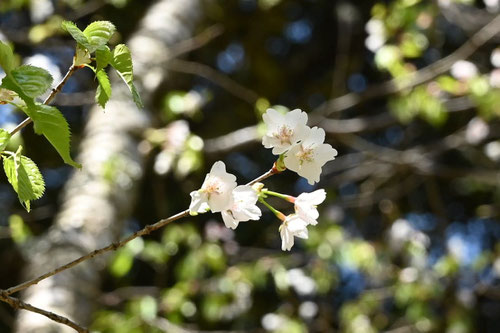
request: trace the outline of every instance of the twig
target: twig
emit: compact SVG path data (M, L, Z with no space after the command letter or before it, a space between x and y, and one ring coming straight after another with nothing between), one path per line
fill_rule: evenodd
M204 64L178 59L172 59L166 66L171 70L184 73L197 75L205 78L218 85L233 95L253 106L259 98L259 95L253 91L241 85L237 82L229 77L210 67Z
M367 89L362 93L350 93L331 100L325 103L319 107L317 113L322 113L325 117L335 112L339 112L349 108L363 101L374 98L389 95L418 85L424 83L449 70L456 61L468 58L471 55L480 47L500 32L500 15L498 15L483 27L461 46L456 51L434 63L415 72L404 76L395 78Z
M57 86L56 88L52 89L52 90L50 94L45 100L42 104L48 105L56 95L60 92L67 81L73 74L76 70L80 68L81 67L76 67L72 65L64 77L61 81ZM10 136L12 136L13 135L32 122L32 118L28 117L19 124L10 132Z
M262 175L260 176L245 185L252 185L258 182L260 182L270 177L271 176L280 172L274 167Z
M22 309L36 313L44 316L54 321L68 326L80 333L89 333L88 329L85 328L77 324L64 316L58 315L52 312L41 309L30 304L22 301L17 298L11 296L5 291L0 291L0 300L5 302L9 304L12 308L17 309Z
M163 227L169 223L189 215L189 209L186 210L147 226L124 239L118 242L115 242L105 247L93 251L53 270L16 286L0 291L6 295L10 295L14 293L25 289L49 277L73 267L82 262L103 254L107 252L116 250L122 247L129 242L134 239L148 234ZM247 185L252 185L280 172L273 167L272 169L248 183Z
M168 218L159 221L152 225L148 225L144 228L132 234L126 238L118 242L113 243L105 247L93 251L70 262L40 276L3 291L8 295L15 293L41 281L49 277L73 267L82 262L100 255L110 251L119 249L135 238L148 234L162 227L171 222L189 215L189 210L187 209Z

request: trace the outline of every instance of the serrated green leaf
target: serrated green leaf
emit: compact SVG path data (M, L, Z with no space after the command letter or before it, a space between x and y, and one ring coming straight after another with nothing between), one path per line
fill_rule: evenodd
M7 130L0 128L0 152L2 152L4 150L8 143L11 137L10 133Z
M21 155L21 148L13 155L3 159L4 170L10 183L18 195L20 201L29 213L30 210L30 201L38 199L43 195L45 188L44 180L36 164L29 158Z
M95 21L87 26L83 33L93 48L93 50L88 51L93 52L103 46L106 45L109 40L114 33L116 29L112 23L108 21Z
M113 56L111 64L118 72L121 77L128 86L132 94L133 99L136 104L141 109L143 106L141 99L133 83L133 67L131 55L130 51L127 46L123 44L119 44L113 51Z
M112 90L111 89L111 85L108 77L105 71L101 70L96 73L97 80L98 78L99 85L97 89L95 98L97 103L103 108L104 108L111 95Z
M49 72L44 69L38 67L27 65L23 65L17 68L16 68L11 71L10 75L14 80L16 84L22 91L26 95L31 98L34 98L39 96L46 92L50 87L52 85L53 79ZM10 89L15 91L18 93L20 92L16 90Z
M14 58L12 49L6 44L0 41L0 65L5 72L7 74L11 73L10 72L14 67Z
M95 52L96 58L96 70L97 72L107 67L111 60L112 56L112 54L108 46L104 46L101 48L96 50L96 54Z
M112 66L118 71L122 78L127 84L133 81L133 65L130 51L128 47L124 44L118 44L113 51Z
M70 34L77 43L83 46L88 49L91 53L90 49L92 46L88 39L87 38L84 34L76 25L76 24L70 21L63 21L61 24L62 28Z
M40 104L36 104L35 106L27 109L26 112L32 119L34 123L34 128L36 133L41 135L43 134L52 145L55 148L66 164L79 168L82 166L71 159L70 152L70 130L65 118L57 108L51 106Z

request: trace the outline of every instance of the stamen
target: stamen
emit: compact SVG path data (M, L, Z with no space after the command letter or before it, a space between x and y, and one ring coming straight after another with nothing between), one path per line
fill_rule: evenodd
M274 137L280 140L280 143L283 144L288 143L286 144L291 144L291 138L294 132L291 128L286 125L284 125L279 128L278 132L274 133Z

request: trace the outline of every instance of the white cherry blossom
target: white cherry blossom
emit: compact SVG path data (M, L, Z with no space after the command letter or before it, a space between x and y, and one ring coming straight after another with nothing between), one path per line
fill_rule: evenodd
M273 148L272 153L275 155L280 155L305 137L309 128L306 124L308 118L306 113L298 109L296 109L284 115L275 110L270 108L266 112L263 116L264 123L267 125L267 131L262 141L265 148Z
M212 167L209 174L208 173L202 185L201 189L190 193L192 200L189 208L190 214L203 213L209 209L213 212L220 212L229 208L232 204L232 192L236 187L237 185L235 176L226 172L225 164L221 161L217 161Z
M308 238L308 232L307 227L308 223L296 214L292 214L287 216L280 227L280 234L282 241L282 251L289 251L294 244L294 237L306 239Z
M337 154L337 152L331 145L323 143L325 138L325 132L322 128L314 127L308 130L308 136L299 143L293 146L286 154L284 161L286 168L296 172L301 176L307 179L309 184L313 185L314 183L319 181L322 167L326 162L334 159Z
M239 185L232 192L232 204L230 208L221 212L224 223L229 228L234 229L238 226L239 222L244 222L250 220L258 220L262 214L260 209L256 204L258 197L257 193L251 186L245 185Z
M320 189L310 193L303 193L298 196L294 201L295 209L296 214L302 219L311 225L316 225L319 215L318 211L316 207L324 201L326 197L326 193L324 189Z

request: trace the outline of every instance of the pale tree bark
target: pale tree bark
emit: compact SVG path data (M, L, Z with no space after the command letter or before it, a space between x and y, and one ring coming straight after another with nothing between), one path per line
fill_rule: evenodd
M62 197L62 207L48 233L40 237L27 252L28 263L25 278L29 279L89 252L119 239L122 234L123 222L130 214L143 172L143 159L137 147L141 133L151 124L146 111L137 109L123 83L114 77L112 83L114 90L105 112L98 106L92 108L77 159L83 165L83 169L75 172L66 185ZM163 0L155 3L147 12L138 30L127 43L132 53L137 85L146 107L150 104L154 91L167 77L165 62L172 46L190 37L201 15L201 5L199 0ZM23 300L36 306L67 317L83 325L88 325L94 308L94 301L99 293L100 281L100 272L105 266L107 257L90 260L32 286L23 292ZM20 333L39 332L72 332L71 328L53 322L37 314L20 310L16 319L15 331Z

